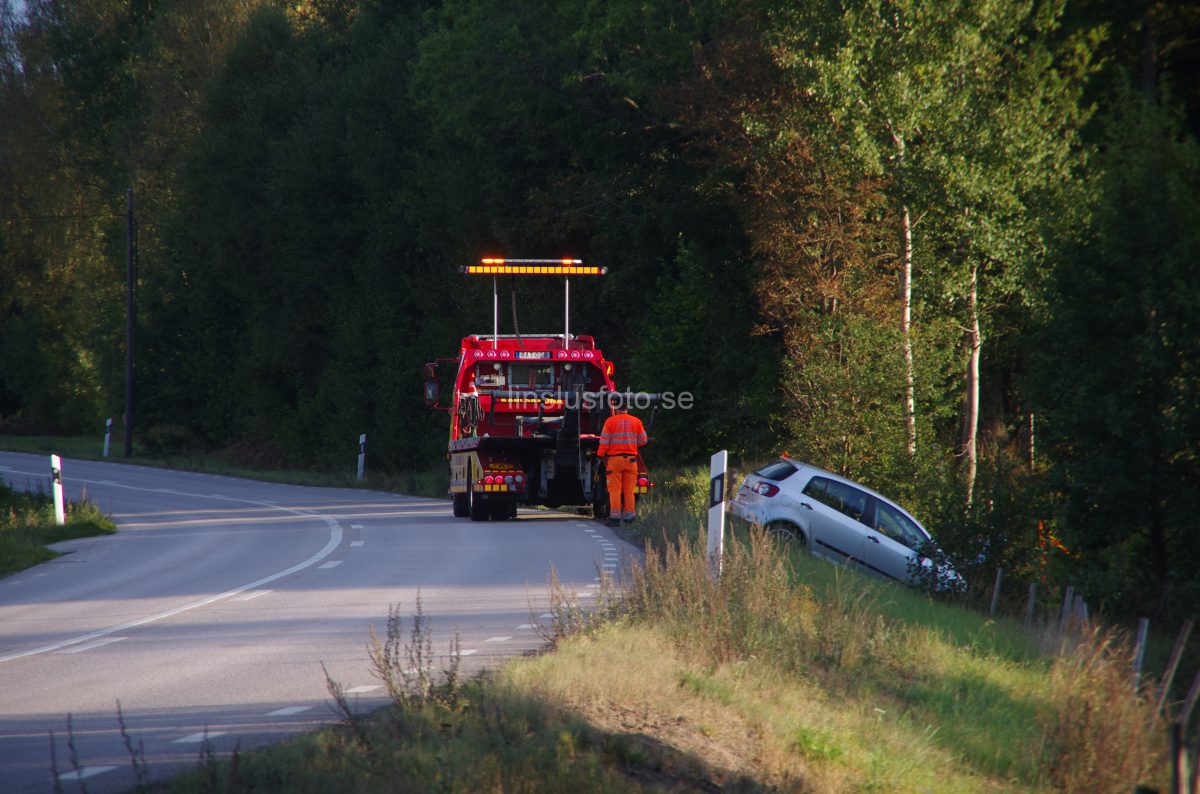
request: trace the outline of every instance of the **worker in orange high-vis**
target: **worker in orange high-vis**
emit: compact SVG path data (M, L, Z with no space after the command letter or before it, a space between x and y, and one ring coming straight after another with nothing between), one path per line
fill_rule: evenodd
M640 419L627 413L627 409L618 401L614 401L614 414L605 421L597 454L605 461L610 508L608 526L620 526L621 520L632 521L636 518L635 497L635 486L638 474L638 448L646 444L649 440Z

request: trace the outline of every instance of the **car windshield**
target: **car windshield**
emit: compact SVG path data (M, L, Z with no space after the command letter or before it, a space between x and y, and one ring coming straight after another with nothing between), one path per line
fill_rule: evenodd
M779 461L756 470L754 474L763 478L778 482L786 479L796 472L796 467L791 463L784 461Z

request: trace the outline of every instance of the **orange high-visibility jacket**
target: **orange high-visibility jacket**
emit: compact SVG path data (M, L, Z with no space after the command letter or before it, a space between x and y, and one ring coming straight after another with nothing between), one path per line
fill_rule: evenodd
M641 420L634 416L627 414L615 414L605 421L602 431L598 454L602 457L613 455L636 455L639 446L647 444L648 439Z

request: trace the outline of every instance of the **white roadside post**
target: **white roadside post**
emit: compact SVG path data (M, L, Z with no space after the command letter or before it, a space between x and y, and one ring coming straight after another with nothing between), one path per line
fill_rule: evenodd
M106 430L104 439L103 454L105 458L109 457L110 449L112 426L112 418L108 418L106 422Z
M60 526L65 525L65 511L63 493L61 462L60 456L56 455L51 455L51 466L52 486L56 523Z
M727 451L722 450L712 456L710 464L710 505L708 513L708 535L707 550L710 575L714 581L718 579L721 572L725 523L725 478L727 467Z
M366 434L361 434L359 440L359 452L357 464L357 479L361 481L364 479L365 464L365 447L367 438Z

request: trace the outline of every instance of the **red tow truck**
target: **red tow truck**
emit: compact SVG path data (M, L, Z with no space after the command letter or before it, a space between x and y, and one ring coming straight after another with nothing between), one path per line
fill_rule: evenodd
M637 406L658 408L658 395L615 391L613 362L605 358L592 336L569 333L570 277L604 275L606 268L583 265L578 259L488 259L462 269L466 275L493 275L494 318L492 335L476 334L462 338L458 358L444 358L425 365L425 401L430 407L450 413L450 430L447 456L454 515L477 521L515 519L518 505L575 506L590 508L595 518L608 516L608 497L602 461L596 455L604 420L611 414L614 395ZM564 281L564 328L562 334L500 335L496 278L500 275L561 277ZM451 397L445 405L440 402L440 365L455 366ZM639 455L637 493L645 494L653 485Z

